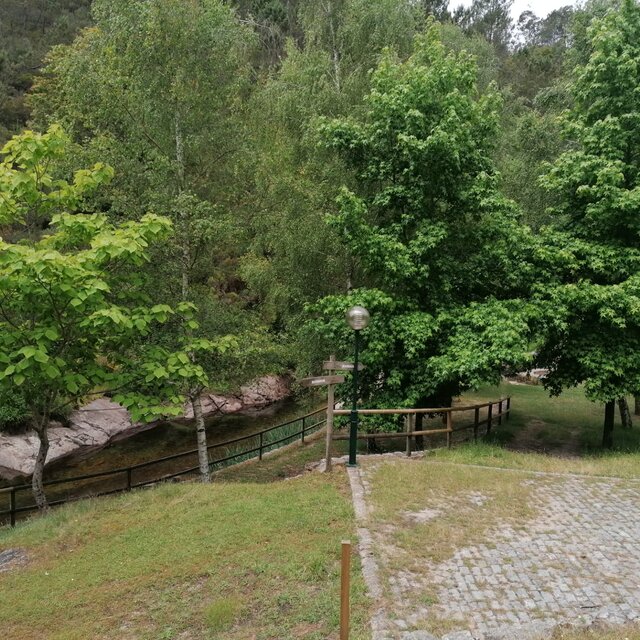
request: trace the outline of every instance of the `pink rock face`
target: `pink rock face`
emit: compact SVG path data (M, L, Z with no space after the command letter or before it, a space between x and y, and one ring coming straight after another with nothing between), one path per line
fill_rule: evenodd
M100 448L112 441L119 440L152 427L158 423L134 424L127 410L107 398L100 398L72 413L69 420L69 426L51 426L49 430L50 448L47 458L47 464L81 450L85 451ZM224 415L266 406L287 397L290 392L290 380L277 376L265 376L242 388L239 395L224 396L206 393L202 397L204 417ZM36 433L18 435L0 434L0 477L8 480L32 474L39 443ZM183 420L193 420L192 407L187 403Z

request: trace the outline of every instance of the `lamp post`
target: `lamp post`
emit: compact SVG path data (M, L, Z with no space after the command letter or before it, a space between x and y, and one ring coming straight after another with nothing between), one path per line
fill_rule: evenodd
M347 313L347 321L349 325L354 331L355 336L354 355L353 382L353 399L350 417L349 461L348 462L349 466L356 466L357 437L359 418L357 408L359 384L358 383L358 362L360 346L360 331L365 328L369 324L370 315L366 308L359 306L353 306Z

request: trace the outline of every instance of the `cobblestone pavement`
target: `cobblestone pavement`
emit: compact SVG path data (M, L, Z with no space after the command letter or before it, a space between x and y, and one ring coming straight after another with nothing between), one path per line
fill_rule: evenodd
M386 597L378 599L380 607L374 623L374 640L533 640L549 638L556 625L620 624L640 620L640 482L624 480L522 473L505 471L505 481L531 484L536 517L517 529L511 524L497 522L488 536L456 551L448 560L409 571L393 569L394 546L387 537L393 532L372 530L365 532L372 538L366 550L368 562L363 558L365 573L376 573ZM369 471L366 464L358 472L350 473L352 485L360 483L362 497L367 501ZM443 635L431 635L434 617L446 621L451 630ZM416 595L425 592L435 593L434 603L426 604ZM438 518L438 510L426 510L414 515L424 518Z

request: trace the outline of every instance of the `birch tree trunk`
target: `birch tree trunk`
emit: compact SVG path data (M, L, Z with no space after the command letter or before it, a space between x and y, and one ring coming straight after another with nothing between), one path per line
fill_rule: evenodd
M618 398L618 405L621 419L622 427L625 429L632 429L632 419L628 403L625 397Z
M34 470L32 478L32 490L37 507L42 511L48 510L48 504L43 485L43 474L47 456L49 449L48 426L48 420L43 419L36 429L35 429L39 439L39 447L35 462Z
M209 461L208 456L206 429L203 414L200 394L197 393L192 396L191 400L194 416L196 428L199 465L200 471L200 478L202 483L210 483Z
M200 389L191 389L189 395L194 417L196 432L200 477L201 483L209 483L211 479L209 470L209 466L206 431L203 414ZM180 216L183 222L182 243L182 287L181 296L183 301L187 302L190 298L191 245L189 231L189 213L182 209ZM181 125L180 111L176 107L175 120L175 139L178 193L182 193L185 188L185 172L184 143ZM191 338L191 330L186 328L186 335ZM190 353L190 358L194 360L194 354Z

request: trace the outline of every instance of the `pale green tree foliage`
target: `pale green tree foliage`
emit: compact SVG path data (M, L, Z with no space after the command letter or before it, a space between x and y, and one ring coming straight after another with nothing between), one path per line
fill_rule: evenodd
M140 292L143 267L151 244L166 238L172 225L168 219L149 213L139 221L113 226L103 214L85 214L77 212L87 190L105 182L113 171L105 165L77 173L72 183L53 179L48 170L63 153L67 141L56 127L43 136L28 132L11 140L1 152L5 155L0 165L0 220L14 228L23 228L35 213L48 212L49 224L40 238L11 243L0 239L0 393L20 396L28 409L30 424L40 440L33 476L33 490L38 507L47 507L41 479L49 447L48 430L51 416L96 393L113 392L116 400L131 411L133 420L147 420L182 412L184 399L180 392L185 384L206 384L206 373L186 356L188 351L212 348L206 343L185 344L182 350L170 351L144 343L154 324L167 322L176 313L169 305L151 305ZM189 321L194 309L187 303L177 308Z
M356 174L355 188L343 188L338 200L338 211L329 218L356 262L355 290L349 295L328 297L308 310L316 315L309 328L329 343L339 342L342 356L349 356L351 337L343 316L347 308L354 303L367 305L372 315L371 326L364 331L364 397L378 406L436 406L450 403L453 396L486 380L497 380L504 364L523 361L527 345L526 303L517 298L522 279L520 264L530 236L517 224L514 206L499 193L491 153L497 130L499 100L495 92L480 96L476 87L476 64L467 53L447 53L439 38L438 25L431 25L424 37L417 38L414 53L406 63L398 62L391 53L386 54L375 72L364 118L327 121L321 128L328 146L335 149Z
M68 144L68 139L60 127L54 125L44 134L28 131L6 143L3 150L4 158L0 166L0 224L10 224L19 223L30 237L35 237L48 225L52 212L77 209L86 197L90 195L95 189L111 180L113 176L112 168L102 163L97 163L90 169L83 169L76 171L71 182L63 179L55 179L47 170L51 162L62 159Z
M624 0L619 10L611 10L603 17L593 21L587 32L591 51L587 62L574 70L572 88L575 105L565 119L566 133L574 148L560 156L544 179L544 184L559 201L551 212L566 238L563 251L574 256L562 282L547 287L543 294L549 305L543 346L538 359L550 369L547 385L556 393L567 387L583 383L589 398L608 403L603 444L611 447L614 400L640 390L640 150L640 6L632 0Z
M213 274L222 263L235 259L238 243L230 241L237 230L229 210L243 190L237 179L234 159L243 138L237 114L242 92L247 88L253 39L251 31L237 20L232 10L220 0L203 0L199 2L98 0L91 6L96 27L86 31L72 45L53 52L48 69L49 77L43 80L34 99L39 113L48 112L69 125L77 138L87 138L90 145L112 163L121 179L114 187L116 207L111 215L133 216L149 207L172 218L177 242L165 245L156 257L158 277L154 293L155 299L193 301L214 291ZM205 428L200 401L201 387L196 385L189 393L195 418L203 481L208 478Z

